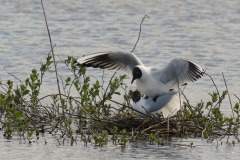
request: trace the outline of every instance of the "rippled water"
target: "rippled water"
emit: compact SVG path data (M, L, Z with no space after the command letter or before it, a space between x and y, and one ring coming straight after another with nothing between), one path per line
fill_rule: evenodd
M56 44L55 50L55 54L65 60L68 54L77 58L94 52L113 50L118 50L131 51L136 41L139 30L139 25L144 15L148 14L151 18L144 21L140 40L134 53L148 66L152 66L161 67L167 64L172 58L180 56L188 58L196 62L204 68L208 68L207 72L212 76L221 93L225 88L221 72L224 72L233 103L238 101L232 94L240 95L240 76L239 72L240 60L239 54L240 46L240 1L236 0L227 1L221 0L214 0L210 1L206 0L197 1L193 0L183 1L164 0L160 1L136 0L129 1L97 0L86 1L70 0L54 0L48 1L44 0L44 4L51 33L53 44ZM32 68L38 69L40 65L40 61L44 60L50 50L49 42L41 6L40 0L2 0L0 8L0 51L1 57L0 62L1 66L0 75L0 80L4 82L12 77L8 75L4 69L23 80L27 78ZM187 86L185 93L188 98L193 105L201 100L206 101L210 100L208 93L215 90L210 79L206 75L203 78ZM203 142L209 150L204 149L200 144L199 150L195 148L182 150L177 147L157 148L157 150L164 150L160 157L166 153L165 158L174 158L169 155L180 152L183 158L194 158L197 154L201 159L203 154L208 154L210 152L224 158L220 151ZM55 73L48 73L45 78L44 85L41 91L42 95L57 92L56 87ZM49 152L62 155L77 158L77 153L73 152L71 147L61 147L56 150L49 151L45 148L41 148L45 155ZM37 145L17 145L15 150L24 152L33 151L39 154ZM137 149L131 148L125 152L113 147L114 151L127 157L137 158L134 151L142 153ZM89 155L93 153L102 154L102 149L94 149L90 147L85 149L86 152L79 151L79 154ZM11 151L18 141L5 142L4 140L0 142L6 146L2 151ZM64 78L71 74L62 63L58 63L59 72ZM89 69L88 73L93 75L98 78L102 76L102 71L98 69ZM228 100L226 99L222 108L227 115L231 113ZM152 156L153 152L149 146L145 148L141 146L145 156ZM105 72L106 79L110 77L114 72ZM226 147L223 152L234 151L235 146L230 149ZM130 79L125 82L135 89L135 84L130 85ZM110 153L109 158L112 154L108 147L104 152ZM76 146L78 150L82 150L81 146ZM146 150L150 150L150 154L146 153ZM49 147L57 148L54 145ZM231 153L226 156L230 157Z
M64 145L59 145L55 138L49 135L46 136L47 142L45 145L45 140L42 138L36 142L30 144L27 142L14 139L7 141L4 139L0 138L0 149L1 157L6 159L74 159L103 159L107 160L114 159L212 159L210 160L219 159L239 159L240 152L239 149L239 143L235 144L235 147L231 144L221 143L216 141L210 142L206 140L194 139L190 138L186 139L174 139L169 143L164 143L164 145L149 145L146 143L137 143L129 144L125 147L121 147L120 145L114 145L111 143L109 143L103 147L94 147L94 143L92 144L88 143L87 147L82 143L78 141L74 143L71 147L67 139ZM193 148L190 147L190 142L193 142Z

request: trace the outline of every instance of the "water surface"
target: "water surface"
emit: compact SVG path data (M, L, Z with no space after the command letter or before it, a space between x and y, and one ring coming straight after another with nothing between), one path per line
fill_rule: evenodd
M65 60L68 55L76 57L102 51L115 50L131 51L137 39L140 23L145 14L149 15L151 19L145 19L142 29L141 38L134 52L147 66L164 67L172 58L180 56L193 60L207 70L207 74L211 74L221 93L225 88L222 73L223 71L225 76L233 103L238 101L233 95L234 93L240 97L240 76L239 72L240 60L239 54L240 46L240 1L236 0L227 1L221 0L206 0L196 1L192 0L182 1L165 0L161 1L135 0L130 1L96 0L87 1L69 0L53 0L49 1L44 1L45 8L53 43L56 45L55 50L55 54ZM3 82L11 78L16 84L20 84L4 70L5 69L19 78L25 80L33 68L39 69L40 64L45 58L50 50L49 42L40 0L2 0L0 8L0 49L1 59L0 80ZM105 151L108 160L116 152L121 155L119 158L137 158L143 152L146 157L156 156L155 150L161 150L159 157L172 158L180 157L181 158L195 158L196 155L200 159L209 154L215 154L217 158L230 158L240 154L236 150L237 147L223 147L217 150L209 144L204 141L195 141L201 145L194 148L185 147L167 148L143 146L138 147L123 151L118 148L109 146ZM1 148L1 153L10 153L13 157L18 157L24 159L24 155L20 156L23 152L27 152L40 158L55 159L63 159L68 156L72 158L77 158L79 154L89 156L93 153L102 154L102 149L94 149L91 147L84 148L78 145L75 150L70 147L51 145L52 150L47 150L48 146L35 144L31 145L18 145L18 141L14 141L7 142L3 139L1 142L5 147ZM209 93L215 90L209 77L205 76L196 82L189 84L185 90L185 93L193 106L202 99L205 103L210 100ZM46 74L41 92L41 96L57 92L55 73L49 73ZM63 64L58 63L59 74L65 78L71 74ZM98 78L101 78L103 71L98 69L89 69L88 74L91 74ZM231 114L230 106L227 98L222 108L226 115ZM106 82L114 72L105 71ZM135 84L131 85L129 79L125 81L132 89L136 88ZM20 154L12 155L12 153L19 153ZM72 151L79 150L80 153Z

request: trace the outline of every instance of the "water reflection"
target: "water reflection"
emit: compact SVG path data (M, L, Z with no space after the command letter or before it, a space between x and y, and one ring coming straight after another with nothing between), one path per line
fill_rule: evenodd
M68 158L73 159L127 159L212 159L235 158L239 157L240 153L238 149L240 144L236 143L234 147L232 144L225 144L226 139L224 139L222 144L222 146L220 142L217 147L217 141L210 142L206 140L194 139L190 138L186 139L173 139L168 143L164 143L164 145L148 145L148 142L137 143L129 144L128 142L126 148L119 145L114 145L110 142L103 147L94 147L94 143L90 144L90 143L86 146L80 141L75 142L73 146L70 146L70 140L65 142L64 145L59 145L56 139L50 135L46 134L47 144L45 144L45 140L41 136L38 142L34 142L30 144L22 140L21 141L16 139L11 140L7 140L3 139L1 133L0 138L0 146L1 144L0 152L2 157L6 157L9 159L16 159L14 158L23 159L29 158L48 159L64 159ZM193 148L190 147L190 142L193 142ZM233 141L230 137L229 142Z

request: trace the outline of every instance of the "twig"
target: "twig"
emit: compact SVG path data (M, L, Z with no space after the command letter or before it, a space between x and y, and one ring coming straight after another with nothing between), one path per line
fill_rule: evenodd
M25 86L25 84L18 78L14 75L8 72L4 66L4 69L8 74L12 76L16 79L23 85Z
M94 118L96 120L101 120L97 118L89 113L82 107L80 103L77 103L78 106L87 114L92 118Z
M228 94L229 100L231 107L233 116L234 118L234 114L231 100L229 92L227 86L226 82L223 71L222 73L225 84Z
M141 104L142 107L145 111L151 118L155 116L154 115L146 110L145 107L144 108Z
M148 121L149 121L149 119L145 119L147 120L143 120L145 121L139 125L136 129L138 129L144 124Z
M41 71L41 80L40 82L41 86L40 84L38 90L39 92L43 81L43 77L44 73L45 72L50 69L48 68L45 69L47 70L43 71ZM47 62L47 60L50 55L50 53L53 51L51 50L50 50L46 59L46 64ZM40 66L41 65L44 63L40 62ZM54 50L54 47L57 45L54 45L53 48Z
M122 104L113 100L109 99L107 99L107 100L115 103L126 107L135 111L139 113L144 115L145 116L152 118L152 117L146 114L139 111L128 106Z
M234 94L234 95L239 101L240 103L240 98Z
M179 88L179 92L180 90L182 94L183 95L187 102L187 105L191 112L191 113L195 113L194 112L190 104L189 105L189 101L186 97L182 90Z
M163 121L157 124L151 126L146 129L143 130L142 133L152 128L157 126L166 122L168 120L164 120L166 121Z
M223 137L222 137L218 140L221 141L224 137L225 139L226 134L224 134Z
M205 74L212 80L212 82L216 89L218 94L219 100L223 101L219 98L221 98L220 95L220 94L216 85L214 81L211 76L206 73L206 69L204 73ZM220 107L220 102L219 104L219 109Z
M181 105L181 97L180 93L179 80L178 82L178 90L179 96L180 106L180 110L182 108Z
M167 131L169 131L169 115L167 118Z
M50 51L49 52L47 57L49 57L52 51L52 50ZM56 48L56 44L53 45L53 49L54 49L55 46Z
M142 20L141 24L140 25L140 29L137 41L134 46L133 51L132 49L131 53L134 51L137 44L140 38L141 30L141 26L145 18L151 19L150 18L148 15L145 15Z
M41 0L42 7L45 19L47 29L48 33L49 39L50 44L53 57L54 63L56 74L57 84L59 93L60 99L62 106L62 112L64 116L64 107L61 95L60 86L59 85L58 74L56 64L55 58L54 54L53 47L51 39L50 31L49 30L46 16L43 4L43 1Z
M203 141L204 135L203 134L206 130L206 126L205 128L202 132L202 136L201 138Z
M111 83L114 76L115 76L116 72L115 72L111 78L107 87L104 94L103 99L103 104L106 98L107 99L109 97L106 97L106 94L109 87Z

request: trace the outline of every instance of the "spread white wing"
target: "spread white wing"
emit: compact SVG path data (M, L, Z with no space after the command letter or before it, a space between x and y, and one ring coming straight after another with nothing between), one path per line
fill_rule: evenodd
M143 65L143 63L132 53L120 51L110 51L108 52L101 52L89 55L78 59L77 62L83 66L97 68L113 70L122 71L131 76L132 76L132 71L136 65Z
M192 61L184 59L185 58L174 58L162 69L159 72L158 70L159 74L154 71L155 72L153 75L162 82L166 84L169 83L172 85L169 87L177 87L179 82L179 85L181 85L188 82L193 82L202 77L204 73L204 71L199 65Z

